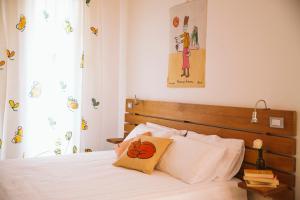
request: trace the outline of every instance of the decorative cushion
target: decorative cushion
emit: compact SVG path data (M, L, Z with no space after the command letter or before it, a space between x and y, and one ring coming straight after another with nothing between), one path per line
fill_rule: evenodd
M167 148L172 142L172 139L163 138L147 136L141 136L136 138L132 141L127 149L114 164L116 166L123 167L136 170L141 171L147 174L151 174L154 168L163 154Z
M116 145L115 146L114 150L117 156L118 157L122 156L121 155L128 147L135 138L131 138L133 139L130 139L126 141L124 141ZM152 133L150 132L146 132L142 134L137 136L138 137L142 135L151 136L152 136Z

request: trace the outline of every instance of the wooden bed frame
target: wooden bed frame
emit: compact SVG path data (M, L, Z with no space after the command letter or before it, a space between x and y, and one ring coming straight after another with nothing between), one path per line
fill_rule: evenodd
M267 167L274 171L281 183L288 185L289 189L282 194L276 196L275 199L295 199L294 191L295 183L296 159L295 160L296 150L296 120L296 112L292 111L257 109L258 123L254 124L250 122L253 110L253 108L230 107L180 103L156 101L140 100L137 102L133 99L126 99L126 106L125 123L124 127L125 131L125 136L136 126L141 123L151 122L178 129L194 131L202 134L211 135L218 135L224 138L236 138L245 140L246 151L242 168L238 176L241 177L243 168L253 168L257 157L257 151L251 148L253 140L258 139L263 139L265 152L264 157ZM269 117L284 117L284 128L280 129L276 128L270 128L269 123Z

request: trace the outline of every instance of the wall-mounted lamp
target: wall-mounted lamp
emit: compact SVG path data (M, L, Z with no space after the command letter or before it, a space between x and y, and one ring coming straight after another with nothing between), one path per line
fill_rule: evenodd
M134 105L138 105L140 102L138 98L137 99L136 94L134 100Z
M265 109L268 109L267 104L265 100L261 99L262 100L258 100L255 105L254 108L254 110L252 114L251 123L258 123L257 114L257 107L260 102L263 102L265 106Z
M140 100L136 97L136 94L133 100L134 101L128 101L127 104L127 108L129 109L133 109L133 107L139 105L140 104Z

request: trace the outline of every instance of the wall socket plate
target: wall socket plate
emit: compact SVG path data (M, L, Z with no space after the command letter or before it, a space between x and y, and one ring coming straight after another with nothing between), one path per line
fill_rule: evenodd
M284 118L282 117L270 117L269 119L270 123L270 127L272 128L276 128L283 129L284 127Z

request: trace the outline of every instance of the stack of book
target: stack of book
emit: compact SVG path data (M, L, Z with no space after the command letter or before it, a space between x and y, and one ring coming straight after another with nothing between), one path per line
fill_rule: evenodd
M246 183L247 187L260 187L275 188L279 185L279 181L276 176L274 176L273 172L270 170L261 170L249 169L245 169L244 172L244 179Z

